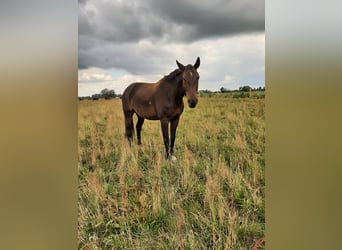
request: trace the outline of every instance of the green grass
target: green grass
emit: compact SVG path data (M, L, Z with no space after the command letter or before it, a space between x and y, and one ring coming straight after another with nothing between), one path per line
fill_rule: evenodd
M175 148L176 162L164 161L164 150L159 121L145 121L142 131L142 147L134 143L130 149L124 138L124 125L120 99L92 101L87 100L79 101L79 167L78 242L80 249L251 249L255 241L264 238L265 220L265 98L237 98L231 95L216 94L211 97L205 95L200 97L198 106L194 109L185 108L178 127Z

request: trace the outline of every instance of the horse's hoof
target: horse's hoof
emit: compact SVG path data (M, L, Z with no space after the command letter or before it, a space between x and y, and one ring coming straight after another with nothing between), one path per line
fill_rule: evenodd
M170 159L172 163L173 162L176 162L177 160L177 158L176 157L172 155Z

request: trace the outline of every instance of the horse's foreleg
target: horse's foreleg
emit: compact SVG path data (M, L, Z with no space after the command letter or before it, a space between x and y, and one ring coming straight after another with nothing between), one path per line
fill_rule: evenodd
M179 120L179 117L177 117L177 118L171 121L171 126L170 130L171 134L171 147L170 152L172 156L174 153L174 144L176 137L176 132Z
M169 159L169 141L168 126L169 122L168 119L162 119L161 122L161 126L163 137L164 144L165 148L165 158L168 159Z
M141 132L142 126L144 122L144 119L142 117L138 116L138 120L136 125L137 135L137 144L140 145L141 145Z

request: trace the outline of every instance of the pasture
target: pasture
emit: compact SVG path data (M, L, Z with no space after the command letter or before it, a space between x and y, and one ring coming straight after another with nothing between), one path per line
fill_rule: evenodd
M164 146L159 121L146 120L142 129L142 146L137 145L135 134L131 149L124 137L124 125L122 108L120 99L92 101L88 100L78 101L78 150L79 154L78 229L78 248L83 249L252 249L264 249L263 240L265 227L265 98L234 98L232 94L223 94L219 93L211 96L200 94L197 107L193 110L186 105L179 122L175 147L176 162L164 161ZM134 125L137 119L134 115Z

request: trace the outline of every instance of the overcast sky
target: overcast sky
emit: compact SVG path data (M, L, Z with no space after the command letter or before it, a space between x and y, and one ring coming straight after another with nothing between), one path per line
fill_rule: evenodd
M103 88L114 89L116 93L121 93L131 83L137 81L155 82L177 68L176 59L184 64L194 64L198 55L201 60L201 64L198 70L200 76L199 89L219 90L222 86L228 89L235 89L244 85L255 87L264 86L265 59L265 7L264 0L212 0L208 1L188 0L79 0L79 9L78 82L79 97L99 93Z

